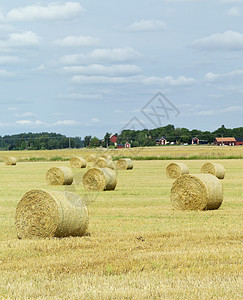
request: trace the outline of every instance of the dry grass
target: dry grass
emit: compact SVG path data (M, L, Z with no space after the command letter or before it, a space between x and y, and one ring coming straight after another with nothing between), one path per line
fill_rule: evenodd
M227 176L221 183L224 189L224 202L218 210L201 212L195 211L187 212L173 210L170 199L171 180L167 180L165 172L168 161L135 161L133 170L128 173L118 171L118 183L115 191L100 192L97 199L89 205L90 217L89 236L58 239L24 240L17 240L14 222L16 205L25 192L33 188L44 189L48 188L43 178L50 167L60 165L68 166L70 162L46 162L18 163L15 168L7 168L0 163L1 180L0 211L0 298L7 299L165 299L241 299L243 286L241 270L242 233L241 229L242 215L241 199L243 191L242 185L243 177L243 161L239 160L219 161L226 167ZM72 191L81 196L86 194L81 183L85 169L74 169L74 184L70 186L55 186L55 190L64 191ZM200 168L204 161L187 161L188 166L193 174L200 174Z

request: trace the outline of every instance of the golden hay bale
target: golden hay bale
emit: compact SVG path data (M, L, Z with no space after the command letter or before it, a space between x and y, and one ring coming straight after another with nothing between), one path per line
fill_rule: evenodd
M85 190L90 191L96 191L113 190L115 189L117 182L116 174L115 173L112 169L108 168L90 168L83 176L83 180L82 178L83 185Z
M102 157L109 160L113 160L111 155L107 154L104 154L100 156Z
M208 210L217 209L221 206L223 199L223 190L219 179L214 176L210 174L198 174L196 175L183 175L176 179L172 186L171 191L170 198L173 204L176 209L187 210Z
M107 168L110 161L111 160L106 159L102 157L98 157L95 161L93 165L94 167L103 168Z
M71 185L73 181L73 176L72 171L69 167L61 166L59 167L53 167L48 170L46 174L46 180L47 184L52 185Z
M117 169L117 166L115 162L114 161L110 161L110 159L107 164L107 167L113 169L113 170Z
M85 157L85 158L87 162L94 162L96 158L97 157L93 154L90 154Z
M29 190L22 198L19 202L16 209L15 221L18 238L30 238L39 237L43 238L50 237L83 236L88 227L89 216L87 208L82 199L76 194L69 192L38 190Z
M70 164L72 168L86 168L86 160L84 158L80 157L72 157L70 161Z
M117 164L117 169L122 170L126 170L133 169L133 161L129 158L122 158L124 159L120 159L118 160L116 166Z
M8 157L4 159L5 166L6 165L16 165L17 161L18 160L14 157Z
M223 165L216 163L206 163L202 166L201 171L201 173L207 174L211 174L215 176L219 179L224 179L225 175L225 167L224 169Z
M187 174L189 174L189 170L186 164L182 163L171 163L167 166L166 171L167 177L170 178L175 179L182 175Z

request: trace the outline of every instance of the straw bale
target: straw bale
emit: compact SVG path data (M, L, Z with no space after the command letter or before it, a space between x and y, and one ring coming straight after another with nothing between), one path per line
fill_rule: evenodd
M6 165L16 165L17 161L18 160L14 157L8 157L4 159L5 166Z
M94 162L96 158L97 157L93 154L90 154L85 157L85 158L87 162Z
M108 160L113 160L111 155L107 154L104 154L100 156Z
M17 205L15 217L15 223L17 231L17 234L20 239L25 238L35 238L56 237L79 236L83 236L88 228L89 218L87 207L79 196L73 193L69 192L38 190L29 190L22 198Z
M86 168L86 160L84 158L80 157L72 157L70 161L70 164L72 168Z
M111 162L111 161L107 159L102 157L98 157L95 161L93 165L94 167L103 168L107 168L109 163Z
M116 174L112 169L108 168L90 168L83 176L83 180L82 178L83 185L85 190L90 191L96 191L113 190L115 189L117 182Z
M215 176L219 179L224 179L225 175L225 169L222 164L216 163L206 163L202 166L201 171L201 173L207 174L211 174Z
M175 179L182 175L187 174L189 174L189 170L186 164L182 163L171 163L167 166L166 171L167 177L170 178Z
M119 159L117 162L117 169L122 170L128 170L133 169L133 161L129 158L122 158L124 159Z
M223 199L223 190L221 185L220 180L213 175L209 174L199 174L195 175L183 175L177 178L173 184L171 189L170 198L173 204L176 209L185 210L210 210L217 209L221 206Z
M52 185L71 185L73 181L73 175L72 171L69 167L63 166L59 166L61 167L53 167L48 170L46 174L46 180L47 184Z

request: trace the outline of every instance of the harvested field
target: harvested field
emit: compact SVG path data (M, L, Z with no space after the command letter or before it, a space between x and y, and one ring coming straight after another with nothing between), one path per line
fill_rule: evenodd
M0 165L1 178L0 211L0 297L6 299L114 299L241 299L243 282L241 273L242 265L242 226L243 160L231 160L215 161L224 165L227 172L225 179L220 181L224 190L224 200L219 209L203 211L184 211L174 210L170 200L170 192L173 182L168 180L164 171L170 161L134 161L134 168L132 172L118 171L118 182L115 190L106 192L101 191L89 206L89 222L88 235L82 237L35 239L18 240L15 225L15 213L17 204L23 195L31 189L46 189L46 184L43 179L47 170L52 167L69 166L69 162L20 162L13 168L6 168L5 164ZM81 179L86 169L74 169L73 173L76 184L52 187L56 191L68 191L77 193L80 197L89 195L83 188ZM200 170L205 160L187 160L187 164L192 174L200 174Z

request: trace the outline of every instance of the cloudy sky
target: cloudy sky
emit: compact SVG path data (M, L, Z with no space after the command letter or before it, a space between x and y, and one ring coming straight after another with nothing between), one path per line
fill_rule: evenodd
M70 136L83 136L88 135L103 137L106 132L119 132L124 128L143 129L172 124L178 127L186 127L190 129L215 130L223 124L230 128L243 126L242 118L243 112L243 0L112 0L37 1L25 0L0 1L0 135L28 132L40 132L44 131L61 133Z

